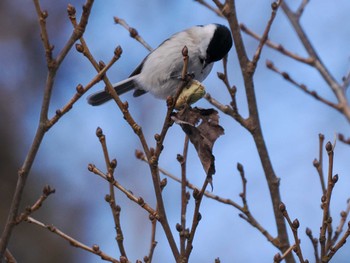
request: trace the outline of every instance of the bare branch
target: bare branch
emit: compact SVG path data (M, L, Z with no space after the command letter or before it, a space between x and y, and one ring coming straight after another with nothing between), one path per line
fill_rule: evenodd
M334 245L339 237L341 232L343 231L343 228L349 214L350 210L350 199L348 199L347 202L347 206L346 210L341 212L340 214L341 218L338 226L337 227L332 240L332 245Z
M25 211L20 214L15 220L16 224L18 224L25 220L26 220L26 218L34 212L38 210L42 205L44 201L48 198L48 196L54 193L55 193L55 189L53 189L48 185L44 187L42 195L39 198L32 206L26 208Z
M94 254L98 255L102 259L111 262L115 263L119 263L121 262L108 255L102 251L100 249L98 245L94 245L91 247L88 246L73 238L52 225L47 225L31 217L29 217L25 220L29 223L32 223L38 226L46 229L55 234L68 241L72 246L80 248Z
M329 162L328 163L327 189L325 195L322 196L322 204L323 214L322 223L321 227L319 241L320 239L321 251L321 259L326 255L329 248L331 244L331 237L330 233L326 239L326 233L327 229L331 231L332 224L332 219L330 215L330 204L332 193L334 186L338 180L338 175L333 175L333 169L334 147L329 141L326 145L326 148L328 155Z
M318 161L316 158L313 162L313 164L316 169L318 173L321 185L321 187L323 195L326 193L326 189L323 172L323 152L324 136L323 134L319 134L319 156Z
M273 71L281 75L283 78L302 90L303 91L309 95L313 97L323 103L339 111L341 111L341 108L339 104L336 104L326 99L319 95L316 91L312 91L308 89L306 85L298 83L297 81L292 78L289 74L278 69L271 61L267 61L266 64L267 67Z
M315 257L315 261L316 263L320 263L320 260L318 250L318 239L313 237L311 229L307 228L306 229L306 234L309 238L313 246L314 253Z
M281 211L283 215L286 219L293 233L294 238L295 242L295 246L293 250L297 255L301 263L307 263L308 261L303 259L302 251L300 245L300 241L298 235L298 229L300 225L298 219L296 219L292 222L287 212L285 204L281 203L280 208Z
M223 17L223 15L219 9L213 7L204 0L194 0L197 2L202 5L216 14L221 17Z
M271 40L267 39L266 41L266 45L271 48L283 54L284 55L289 57L295 60L309 65L313 65L313 59L311 58L305 58L298 55L286 49L280 44L273 43ZM245 24L240 24L240 27L243 32L257 40L260 41L262 40L262 37L255 33L244 25Z
M131 37L135 39L145 47L148 51L152 51L153 49L139 34L137 30L135 28L131 27L127 24L125 20L117 17L114 17L114 20L116 24L120 24L122 26L127 30L129 31Z
M114 176L114 172L117 165L116 159L110 160L108 151L107 147L106 138L101 128L98 127L96 131L96 135L99 139L103 152L107 171L108 171L107 175L109 183L109 194L105 196L105 200L109 203L113 217L115 225L116 235L116 239L118 246L121 255L127 259L127 257L123 242L124 238L121 226L120 218L120 214L121 208L116 203L113 181L115 181Z
M158 212L146 203L142 197L137 197L128 190L123 187L120 183L113 178L110 177L106 175L98 169L95 165L89 163L88 170L91 172L97 175L98 175L107 181L111 183L118 189L122 192L132 201L140 206L144 209L151 215L155 217L158 221L160 218Z
M285 1L283 1L281 7L294 28L299 38L309 55L314 61L313 65L321 75L323 79L324 79L331 89L336 97L338 102L338 109L346 118L350 123L350 107L348 103L344 88L337 81L324 64L318 55L315 49L311 43L307 35L304 31L300 23L300 19L302 11L307 3L307 1L304 1L296 13L292 12L289 7Z
M272 6L272 12L263 34L259 42L259 44L253 57L252 62L254 68L254 72L260 57L261 53L263 48L265 44L268 39L268 35L270 31L272 24L276 16L277 12L278 9L281 4L282 0L277 0L277 1L272 3L271 8Z

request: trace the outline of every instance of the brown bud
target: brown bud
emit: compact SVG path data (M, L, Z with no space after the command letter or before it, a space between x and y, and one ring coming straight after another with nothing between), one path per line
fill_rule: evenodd
M160 186L162 190L167 184L167 178L163 178L160 182Z
M69 16L75 16L76 12L76 10L74 6L70 4L68 4L67 8L67 12Z
M278 8L278 4L275 2L274 1L271 5L272 10L274 10L274 11Z
M106 202L110 202L112 198L110 198L112 197L108 194L105 195L105 200Z
M123 50L121 46L117 46L114 50L114 56L118 59L119 59L123 52Z
M82 45L78 43L76 43L75 46L76 50L80 53L83 53L84 52L84 48L83 45Z
M326 150L328 153L329 154L332 152L333 148L332 144L330 144L332 143L328 141L326 144L325 149L326 147Z
M138 204L142 206L145 204L143 203L145 203L143 198L141 197L139 197L137 201Z
M47 185L43 188L43 194L47 196L53 193L55 193L55 189L50 187L51 186Z
M311 229L307 227L306 229L306 233L309 237L310 235L311 237L312 233Z
M95 167L96 166L92 164L88 164L88 169L91 173Z
M267 69L268 67L270 69L274 67L274 65L272 61L268 60L266 62Z
M135 150L135 155L137 159L144 159L145 156L143 152L139 150Z
M277 253L274 257L274 262L280 262L281 261L281 257L280 253Z
M161 138L162 137L158 134L155 134L154 137L157 142L159 142Z
M110 166L113 170L114 169L117 167L117 161L118 160L114 159L110 162Z
M220 80L224 80L225 78L225 74L221 72L217 72L217 75Z
M245 172L244 171L243 165L241 163L237 163L237 170L241 173Z
M82 95L84 93L84 89L82 85L80 84L78 84L76 88L77 93L80 95Z
M99 138L103 136L103 130L99 127L97 127L96 132L96 136Z
M338 174L337 174L333 176L332 179L333 184L337 183L337 182L339 178Z
M181 232L183 229L181 224L177 223L176 226L176 230L179 232Z
M95 245L92 246L92 249L96 252L100 251L100 250L99 246L95 244Z
M299 221L297 220L299 219L295 219L292 224L292 226L296 229L298 229L300 225Z
M136 38L138 35L138 31L134 28L130 27L129 31L130 35L132 38Z
M59 109L56 110L56 115L61 116L62 116L62 111Z
M290 77L288 73L284 72L282 72L282 75L284 79L289 80L290 80Z
M179 163L183 163L184 161L184 157L182 155L178 154L177 155L177 160Z
M120 256L120 263L127 263L128 261L126 257L124 256Z
M282 201L279 206L279 210L282 212L284 212L286 209L286 207L284 203Z

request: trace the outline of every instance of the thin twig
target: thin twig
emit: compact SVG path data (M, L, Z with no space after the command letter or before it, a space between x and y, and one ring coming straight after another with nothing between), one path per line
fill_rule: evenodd
M204 0L194 0L197 2L210 10L216 14L221 17L223 17L223 15L219 9L215 8L209 4Z
M42 192L43 192L42 194L36 202L31 206L26 208L25 211L20 214L16 219L16 224L18 224L25 220L26 218L34 212L38 210L42 205L44 201L48 198L48 196L54 193L55 193L55 189L53 189L48 185L46 186L45 186Z
M284 72L278 69L271 61L267 61L266 64L267 67L277 73L280 74L283 78L302 90L303 91L309 95L313 97L323 103L337 110L337 111L341 111L339 104L334 103L326 99L321 96L315 91L309 90L307 86L299 83L295 80L286 72Z
M93 173L100 176L101 177L107 181L111 183L128 197L130 200L139 205L144 209L151 215L155 217L158 221L160 219L158 212L145 202L143 198L141 197L137 197L130 192L130 191L125 188L117 181L113 178L111 178L98 169L95 165L91 164L88 165L88 170Z
M195 200L195 207L193 215L191 230L190 230L186 246L186 249L184 254L182 258L188 261L185 262L188 262L190 253L191 253L193 246L194 237L199 223L202 217L199 211L200 207L204 194L205 191L209 183L209 177L207 176L200 191L198 189L194 189L193 194L193 196Z
M319 237L321 248L321 260L325 256L327 252L330 247L331 241L331 237L328 233L328 238L326 238L326 233L327 229L331 229L331 225L332 221L330 214L330 204L332 193L333 188L338 179L338 175L333 175L333 166L334 152L334 148L332 144L328 142L325 147L327 151L328 155L328 166L327 187L325 195L322 196L322 203L323 215L322 222L320 230L320 237Z
M117 263L121 263L116 259L115 259L104 252L100 250L99 246L98 245L94 245L91 247L88 246L73 238L60 230L56 227L52 225L47 225L31 217L29 217L25 220L29 223L32 223L38 226L46 229L55 234L68 241L70 245L80 248L94 254L98 255L102 259L110 262Z
M313 246L314 253L315 259L315 261L316 263L320 263L320 261L318 249L318 239L313 237L313 235L311 229L307 228L306 229L306 234L309 238Z
M283 215L286 219L293 233L295 243L295 247L293 250L297 255L301 263L304 263L309 262L303 259L302 251L300 245L300 240L298 236L298 229L300 225L298 219L296 219L292 222L286 209L286 208L285 204L281 203L280 208L281 211Z
M184 256L186 241L186 214L188 201L187 188L187 177L186 173L187 169L186 168L189 142L189 138L186 134L185 138L184 147L182 156L178 156L177 160L178 159L181 165L181 221L180 242L180 254Z
M60 109L56 110L56 114L48 121L48 125L47 129L51 128L59 119L71 109L76 101L92 87L96 84L101 81L102 78L109 69L120 57L120 53L117 52L118 48L117 48L115 53L113 57L108 64L104 66L92 80L84 87L81 84L77 85L76 90L77 91L74 95L69 101L69 102Z
M258 61L259 61L262 50L265 44L268 39L268 35L271 29L272 24L275 18L280 5L281 5L282 0L277 0L277 1L272 3L271 8L272 6L272 11L270 16L269 21L268 21L263 34L259 42L259 44L256 50L252 60L251 62L255 71Z
M271 40L267 39L266 41L266 45L271 48L283 54L284 55L289 57L295 60L309 65L313 65L313 63L314 63L312 58L305 58L298 55L290 51L285 48L280 44L273 43ZM240 24L240 27L243 32L257 40L261 41L262 39L263 38L251 30L245 25L244 24Z
M122 256L127 259L127 257L123 242L124 238L121 226L120 218L120 214L121 208L116 203L113 181L115 181L114 177L114 173L117 163L116 159L110 160L106 141L106 137L103 133L102 129L98 127L96 131L96 134L101 144L106 165L108 179L109 185L109 194L105 196L105 200L109 203L113 217L115 225L116 235L116 239L119 250Z
M340 235L340 234L343 230L344 225L346 221L350 211L350 199L348 199L347 202L347 206L346 210L341 212L341 218L338 226L337 227L332 240L332 245L334 245L335 244L337 240Z
M153 49L139 34L137 30L135 28L131 27L127 24L125 20L117 17L114 17L114 20L116 24L120 24L122 26L127 30L129 31L131 37L135 39L145 47L148 51L152 51Z
M335 246L330 247L330 250L326 256L327 257L322 258L323 261L321 262L329 262L331 259L340 248L345 244L347 240L350 235L350 220L348 223L348 228L346 232L345 232L343 236L338 242Z

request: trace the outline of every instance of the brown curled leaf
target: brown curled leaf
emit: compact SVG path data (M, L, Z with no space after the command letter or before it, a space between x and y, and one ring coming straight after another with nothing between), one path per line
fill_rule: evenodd
M215 163L214 165L215 158L212 152L213 147L215 142L218 137L224 134L224 130L219 124L219 116L217 111L213 109L206 109L186 107L185 108L174 114L172 118L174 122L180 125L189 138L191 142L194 146L201 161L203 167L207 175L208 179L211 185L212 174L215 174Z

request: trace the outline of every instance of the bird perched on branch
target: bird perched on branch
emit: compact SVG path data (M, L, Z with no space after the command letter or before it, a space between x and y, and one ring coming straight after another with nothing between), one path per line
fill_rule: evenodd
M182 49L186 46L188 50L188 73L192 75L195 80L202 82L208 75L213 67L213 63L220 60L228 53L232 46L232 39L230 30L225 26L218 24L210 24L206 25L195 26L175 34L166 40L150 53L132 73L128 78L113 85L116 92L120 95L129 91L134 90L134 98L149 92L160 99L165 99L169 96L174 96L181 80L181 76L183 65ZM93 94L88 97L88 103L94 106L100 105L110 100L113 97L104 90Z

